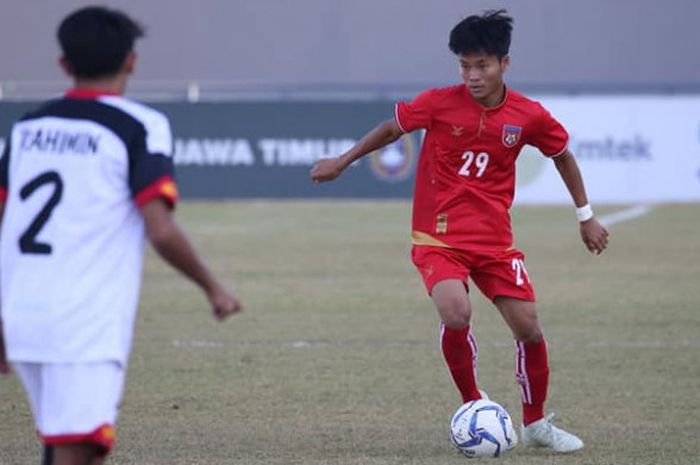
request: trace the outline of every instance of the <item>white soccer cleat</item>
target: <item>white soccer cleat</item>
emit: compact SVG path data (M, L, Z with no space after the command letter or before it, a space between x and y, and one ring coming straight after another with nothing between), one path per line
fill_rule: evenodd
M554 426L552 422L554 415L553 413L548 415L544 418L521 428L521 440L524 445L538 447L547 447L559 453L570 453L582 449L584 446L583 440L574 435Z
M486 400L490 400L489 396L487 394L484 390L479 389L479 393L481 394L481 399Z

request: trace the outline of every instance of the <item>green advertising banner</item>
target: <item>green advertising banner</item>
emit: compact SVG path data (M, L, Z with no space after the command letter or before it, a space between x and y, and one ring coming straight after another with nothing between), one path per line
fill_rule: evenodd
M378 123L393 116L393 102L288 102L160 103L151 105L170 117L173 131L177 180L183 198L213 199L236 198L406 198L411 196L420 135L416 133L404 136L395 143L358 161L333 183L313 184L309 177L310 168L317 159L341 154ZM2 102L0 106L0 146L4 145L12 122L38 104L32 103Z

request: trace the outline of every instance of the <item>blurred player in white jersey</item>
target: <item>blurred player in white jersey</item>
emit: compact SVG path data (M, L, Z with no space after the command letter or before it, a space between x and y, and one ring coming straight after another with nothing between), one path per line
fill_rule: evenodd
M103 463L114 441L114 431L130 348L142 271L144 235L165 260L201 287L210 303L215 317L221 320L241 310L239 299L214 279L170 214L177 201L177 189L173 178L172 141L168 119L153 109L122 97L136 60L133 43L144 34L140 25L123 13L102 7L84 7L65 18L57 31L63 54L60 63L76 84L63 98L49 101L15 123L0 162L0 213L2 220L0 247L1 312L0 327L0 372L9 373L11 362L26 389L38 433L44 445L44 465L93 465Z

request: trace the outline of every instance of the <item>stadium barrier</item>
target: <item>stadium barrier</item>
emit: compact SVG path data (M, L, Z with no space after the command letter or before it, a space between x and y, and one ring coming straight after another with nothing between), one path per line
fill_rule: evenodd
M348 102L302 101L267 102L248 102L159 103L152 105L170 116L173 129L178 182L183 198L216 199L237 198L408 198L412 193L414 174L422 133L407 134L394 144L357 162L338 180L329 184L314 185L309 180L309 169L317 159L342 153L377 123L393 116L393 101ZM539 99L567 128L570 134L569 148L576 156L584 176L591 201L596 204L617 203L700 202L700 95L649 96L547 96ZM553 165L532 147L525 147L519 156L516 202L526 204L549 204L570 203L569 196ZM4 146L11 122L37 104L27 102L0 102L0 146Z

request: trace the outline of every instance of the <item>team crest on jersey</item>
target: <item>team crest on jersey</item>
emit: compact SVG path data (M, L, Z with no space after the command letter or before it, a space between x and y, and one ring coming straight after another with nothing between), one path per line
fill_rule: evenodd
M522 131L522 127L511 125L504 125L502 135L502 141L505 146L509 148L514 147L519 142Z

